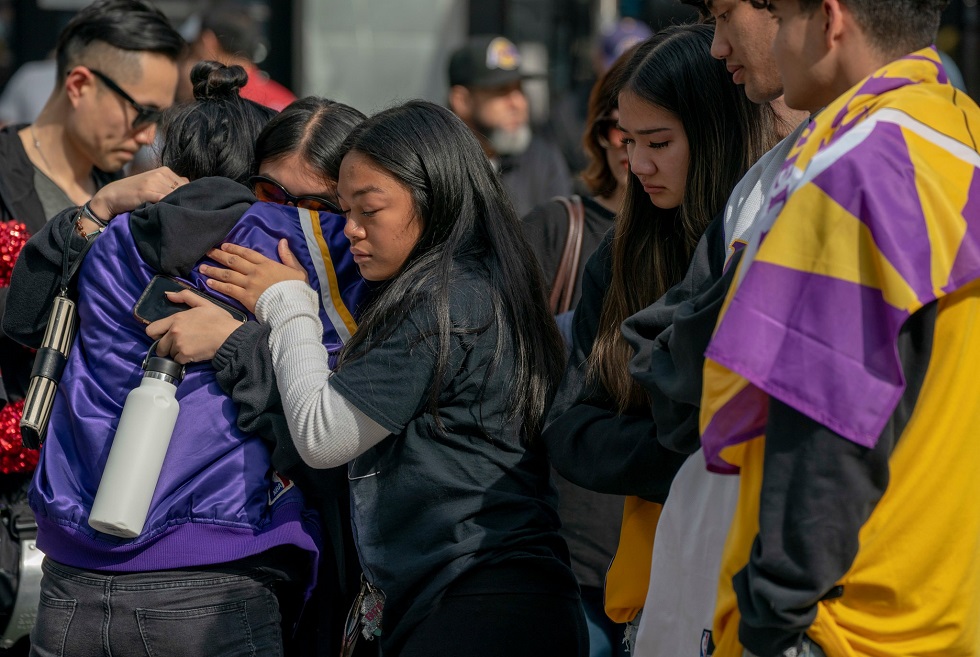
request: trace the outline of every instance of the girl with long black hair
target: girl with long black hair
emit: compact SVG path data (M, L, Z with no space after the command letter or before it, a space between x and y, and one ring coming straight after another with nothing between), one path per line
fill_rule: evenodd
M629 62L618 93L619 126L625 137L631 172L622 207L608 236L586 264L581 297L574 319L572 355L543 437L556 470L571 482L593 491L627 496L618 551L605 580L605 609L616 622L636 621L647 597L654 538L661 510L674 476L688 456L670 450L660 444L648 394L630 374L629 363L633 353L620 328L625 319L667 294L683 278L693 258L706 258L701 246L721 243L724 226L720 220L711 221L724 209L729 193L748 168L776 142L776 115L769 106L753 105L731 81L723 62L711 57L712 26L692 25L665 29L639 46ZM669 630L654 639L665 646L689 646L687 618L670 601L659 608L644 610L644 614L669 619ZM664 650L662 654L681 654L685 649ZM672 591L662 591L663 600L671 601Z
M383 285L332 372L318 336L322 330L312 294L287 249L280 249L285 266L242 247L225 244L211 256L229 268L207 268L211 287L255 307L258 318L271 326L270 344L284 407L297 448L308 464L324 468L349 462L355 537L365 575L364 597L350 626L368 636L379 635L386 655L585 655L585 623L565 544L560 536L548 464L538 439L544 412L561 372L564 347L545 302L540 275L514 211L474 136L449 110L417 100L372 117L352 132L340 170L338 194L347 218L346 233L363 278Z

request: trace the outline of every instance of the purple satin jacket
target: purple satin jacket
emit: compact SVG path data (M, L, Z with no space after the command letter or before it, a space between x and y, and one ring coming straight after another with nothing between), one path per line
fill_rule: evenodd
M248 557L278 546L292 545L307 553L314 573L319 539L316 518L295 486L275 475L270 464L270 448L259 436L242 433L236 426L237 411L232 399L221 390L209 362L190 365L176 392L180 411L143 533L135 539L124 539L96 532L87 522L126 396L141 382L141 363L152 342L132 313L135 303L155 272L142 260L134 242L127 214L114 220L88 252L78 278L79 331L62 379L29 497L39 525L38 548L58 562L84 569L135 572L220 564ZM311 286L320 293L325 345L334 352L355 328L351 312L368 292L350 257L341 217L259 202L247 210L224 240L256 249L274 259L278 240L284 237L307 271ZM240 308L239 304L208 289L197 269L206 259L195 265L186 283Z

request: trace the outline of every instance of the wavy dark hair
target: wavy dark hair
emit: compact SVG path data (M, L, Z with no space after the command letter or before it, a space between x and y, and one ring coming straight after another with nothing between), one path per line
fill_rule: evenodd
M589 376L600 380L617 402L620 411L646 407L648 400L641 386L627 372L632 353L620 330L621 323L628 317L651 304L682 279L698 241L711 220L724 208L730 192L752 164L778 141L776 114L769 104L754 105L731 80L724 63L710 56L714 27L702 24L670 27L658 33L639 46L626 67L629 72L622 85L620 94L628 93L679 118L689 143L689 166L682 205L678 209L666 210L655 207L634 175L629 176L623 208L616 220L612 252L612 283L603 300L598 333L589 362Z
M345 140L352 130L366 118L363 113L345 104L315 96L308 96L294 101L268 122L256 141L255 152L256 163L275 160L296 153L319 174L333 181L337 180L343 152L342 147Z
M607 138L608 127L616 123L610 117L611 113L618 109L618 94L632 54L638 46L634 46L624 52L597 81L590 92L586 121L586 128L581 141L589 159L588 167L582 172L581 177L593 195L599 197L607 197L613 194L618 184L617 178L608 163L606 156L606 147L602 145Z
M214 61L201 61L192 68L191 75L195 101L173 106L165 111L162 126L163 141L160 156L161 164L169 167L176 173L192 180L209 176L222 176L246 185L249 177L255 174L255 143L259 134L276 112L243 97L238 94L247 81L247 72L240 66L226 66Z
M564 346L544 297L544 283L529 245L524 239L519 219L480 144L464 123L448 109L426 101L412 101L376 114L353 130L343 150L363 155L406 187L412 194L415 218L421 223L421 235L400 271L390 280L361 318L359 328L342 350L339 368L356 359L389 336L400 318L420 304L431 305L438 324L433 337L438 354L426 409L435 416L439 430L444 430L438 414L438 400L448 365L452 336L489 329L484 327L454 325L450 316L450 293L461 270L475 272L484 279L491 302L498 342L481 391L482 397L491 374L500 366L504 352L510 349L514 355L507 400L510 420L521 420L525 439L533 440L540 433L543 417L563 369Z

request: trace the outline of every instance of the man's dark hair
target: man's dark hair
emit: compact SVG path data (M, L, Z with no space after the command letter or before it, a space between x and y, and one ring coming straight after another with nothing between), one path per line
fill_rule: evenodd
M948 0L839 0L852 12L871 44L881 52L900 55L922 49L932 44L935 40L940 23L941 14L948 4ZM801 11L812 12L820 6L821 0L798 0Z
M78 12L60 34L56 48L57 68L59 79L63 78L73 66L80 64L83 54L97 41L116 49L134 52L151 52L161 54L176 63L185 48L185 41L160 11L138 0L98 0Z
M710 12L707 6L708 0L679 0L683 4L688 5L696 9L700 12L702 19L708 19L710 16ZM741 0L747 2L755 8L758 9L768 9L768 0Z
M885 53L900 55L927 47L934 42L939 26L942 11L947 7L949 0L840 0L854 15L873 46ZM708 0L680 0L685 4L696 7L705 19L710 15L707 6ZM822 0L797 0L802 11L811 12L819 7ZM757 9L766 9L770 6L768 0L744 0Z

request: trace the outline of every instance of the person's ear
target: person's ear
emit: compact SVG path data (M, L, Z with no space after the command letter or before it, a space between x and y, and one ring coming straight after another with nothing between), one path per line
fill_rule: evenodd
M449 91L449 101L450 109L465 122L469 121L473 114L473 99L472 94L469 89L461 85L453 85Z
M840 0L823 0L820 9L816 10L821 14L815 18L822 21L824 28L824 35L825 47L829 50L839 42L844 31L846 22L843 8Z
M75 108L85 95L95 93L95 79L91 72L86 68L81 66L74 66L68 73L64 83L64 88L69 101Z

